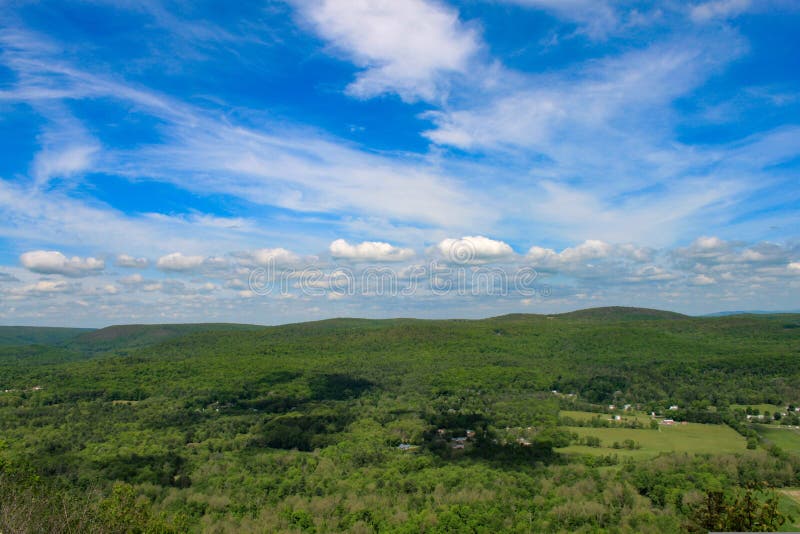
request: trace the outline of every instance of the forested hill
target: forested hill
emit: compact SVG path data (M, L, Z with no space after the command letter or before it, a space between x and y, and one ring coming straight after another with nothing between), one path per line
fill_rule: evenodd
M0 531L21 532L669 532L700 531L713 520L716 530L748 530L734 515L744 491L764 481L785 488L800 487L800 436L795 431L800 395L800 315L696 317L633 308L604 308L557 315L510 315L482 320L338 319L270 327L219 324L114 326L43 344L0 347ZM776 525L769 494L763 495L770 529ZM781 510L800 516L800 509L781 500ZM717 503L709 513L701 505Z
M95 352L112 350L138 348L199 332L256 330L264 328L263 326L231 323L190 323L188 324L145 324L117 325L86 332L67 341L63 344L71 349Z
M58 344L74 338L84 333L91 332L92 329L74 328L44 327L16 326L0 326L0 346L16 345L49 344Z
M557 315L558 317L576 319L584 319L604 321L635 320L657 320L680 319L687 319L689 316L674 312L646 308L624 307L601 307L574 311Z

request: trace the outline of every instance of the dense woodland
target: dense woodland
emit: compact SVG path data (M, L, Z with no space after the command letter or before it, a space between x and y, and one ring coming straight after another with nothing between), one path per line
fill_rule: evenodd
M800 315L694 318L649 310L611 308L551 316L513 315L477 321L367 320L343 319L274 327L239 325L173 325L112 327L96 331L2 330L0 353L0 532L342 532L661 532L790 529L800 517L780 489L800 486L800 447L772 442L749 415L757 405L800 406ZM642 460L661 430L651 413L727 431L736 438L716 452L697 453L658 451ZM592 426L635 432L611 445L592 434ZM615 422L610 404L644 415ZM597 418L577 421L565 412L597 414ZM783 426L791 425L794 412L788 411Z

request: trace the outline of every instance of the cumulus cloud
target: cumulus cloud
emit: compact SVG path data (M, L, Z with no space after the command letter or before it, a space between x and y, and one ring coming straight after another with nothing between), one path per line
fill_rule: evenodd
M76 256L71 258L67 257L60 252L56 251L37 250L24 253L20 256L20 261L23 266L30 271L42 274L57 274L65 276L74 277L84 276L104 270L105 263L102 259L98 259L93 257L81 258Z
M456 263L484 263L490 261L509 259L515 255L512 247L505 242L488 238L484 236L465 236L459 239L448 238L441 241L435 246L435 250L447 260Z
M650 249L629 244L615 245L599 240L587 240L582 243L573 247L568 247L559 252L552 249L536 246L532 246L526 255L526 259L535 264L545 267L567 267L582 264L588 261L608 259L617 260L629 260L635 262L644 262L651 259L653 251Z
M14 282L18 281L18 278L8 273L1 271L0 272L0 282Z
M630 275L624 278L627 282L665 282L675 280L679 278L679 275L664 268L656 265L646 265L637 269Z
M295 4L303 17L321 37L363 69L347 88L347 93L360 98L367 98L389 92L398 93L404 100L435 99L441 92L445 83L443 77L448 73L465 71L471 58L479 48L478 36L475 31L461 24L456 11L440 3L424 0L295 0Z
M793 262L789 263L788 268L789 272L796 274L800 274L800 262Z
M714 284L717 283L715 279L704 274L699 274L691 279L691 283L695 285L702 286Z
M118 282L127 286L131 286L138 285L144 282L144 279L141 274L138 273L122 278Z
M225 288L228 289L242 290L247 288L249 286L242 280L237 278L233 278L226 281L224 285Z
M281 247L276 248L263 248L234 254L238 259L241 264L249 266L259 266L264 267L268 265L284 266L297 265L301 260L300 256L291 251Z
M136 258L132 256L125 254L121 254L116 257L115 263L118 267L135 268L146 268L149 264L148 258Z
M32 284L29 284L13 290L12 294L23 296L30 295L44 295L69 292L73 290L74 286L64 281L41 280Z
M330 244L329 251L334 258L358 261L375 261L380 262L403 261L411 258L415 254L413 249L397 247L385 242L370 241L366 241L356 244L351 244L343 239L337 239Z
M198 268L203 265L205 259L201 256L184 256L181 252L176 252L160 257L158 260L156 265L158 269L165 271L190 271Z
M786 265L789 261L792 251L791 247L767 242L762 242L748 245L743 243L723 240L717 237L704 236L696 239L689 246L675 249L672 254L676 261L688 267L703 268L714 268L719 270L740 268L750 266L755 268L771 266Z

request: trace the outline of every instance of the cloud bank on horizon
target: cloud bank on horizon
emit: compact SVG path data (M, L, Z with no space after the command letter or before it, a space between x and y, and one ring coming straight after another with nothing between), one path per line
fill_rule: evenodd
M788 0L699 0L692 2L509 0L458 3L435 0L267 0L219 9L213 2L13 2L0 8L0 322L8 324L102 325L114 322L219 321L274 323L334 316L476 317L517 311L548 312L615 303L701 313L730 309L794 309L800 295L800 82L800 5ZM257 291L254 273L267 267L276 291ZM468 291L444 290L467 280Z

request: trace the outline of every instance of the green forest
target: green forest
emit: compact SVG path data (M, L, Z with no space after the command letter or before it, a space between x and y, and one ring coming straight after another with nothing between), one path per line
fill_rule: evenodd
M792 531L800 528L800 315L742 315L702 318L634 308L603 308L558 315L511 315L482 320L340 319L271 327L247 325L126 325L92 331L6 327L0 332L0 532L459 532L706 532L710 530Z

